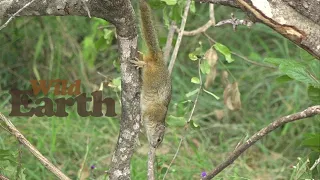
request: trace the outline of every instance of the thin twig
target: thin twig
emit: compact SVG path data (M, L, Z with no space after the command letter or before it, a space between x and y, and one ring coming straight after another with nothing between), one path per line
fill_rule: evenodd
M23 10L26 8L36 0L33 0L31 1L26 4L20 9L9 18L0 28L0 31L8 25L10 21L12 21L15 17L16 16Z
M231 53L232 54L239 57L247 62L252 64L255 65L268 68L272 69L276 69L276 67L274 66L270 66L266 64L262 64L249 59L246 57L236 53L232 51L230 51ZM211 40L211 43L216 43L216 41L205 32L202 33L209 39L210 42Z
M172 21L171 25L170 25L168 34L166 44L164 50L164 59L166 63L167 64L169 60L170 53L172 48L172 43L174 35L176 25L175 21Z
M64 174L56 167L46 158L24 137L16 128L9 119L7 119L0 111L0 119L4 121L9 131L16 137L18 141L24 145L45 167L57 177L62 180L70 180L70 178L69 178Z
M198 67L199 81L200 79L199 85L199 89L195 100L189 118L186 123L184 131L184 133L183 137L181 137L179 144L174 156L171 161L163 177L163 180L165 180L165 178L167 174L168 173L170 168L175 160L180 150L181 145L187 134L188 127L191 120L193 116L198 100L200 93L202 89L202 79L200 66L202 58L198 60Z
M236 1L232 0L196 0L199 1L201 3L209 3L223 5L232 7L239 8L239 6Z
M188 31L183 31L183 35L186 36L194 36L201 33L206 32L210 27L215 25L214 9L214 5L213 4L209 4L209 16L210 18L207 23L200 27L194 30ZM176 26L174 26L175 29L179 34L181 30Z
M82 0L83 3L86 11L87 11L89 19L90 17L91 19L91 14L89 9L87 5L85 0Z
M81 167L78 173L78 178L76 179L81 179L82 174L85 164L87 160L87 158L89 151L89 144L90 140L91 139L87 138L86 149L85 155L83 161L81 165Z
M176 151L174 156L171 161L163 177L163 180L165 180L165 178L167 174L169 171L169 170L177 156L180 150L180 148L182 144L183 140L185 136L184 136L181 138Z
M250 28L254 23L252 21L248 20L243 20L235 18L233 13L231 13L231 19L229 19L223 20L219 22L214 26L221 26L227 24L232 24L234 32L236 30L237 26L242 25L244 25Z
M181 32L179 32L178 36L173 53L171 57L170 63L168 68L169 70L169 74L171 75L175 62L179 49L183 35L183 33L187 19L188 14L191 2L191 0L187 0L186 5L184 11L184 15L183 15L181 24L180 29Z
M266 64L262 64L249 59L246 57L236 53L232 51L231 50L231 54L232 54L239 57L247 62L252 64L255 65L268 68L273 69L277 69L277 67L268 65Z
M148 160L148 173L147 171L148 180L155 180L155 170L154 166L155 160L155 156L156 148L154 148L150 146L149 145Z
M310 171L311 171L316 168L316 167L320 162L320 155L319 157L314 163L310 169Z
M269 124L269 125L259 131L249 138L246 142L241 145L235 150L234 150L226 160L219 165L211 172L205 177L204 176L203 180L208 180L213 178L227 167L233 163L238 157L256 142L266 135L274 130L279 127L282 126L287 123L306 118L314 116L318 114L320 114L320 105L309 107L308 108L300 112L282 117Z

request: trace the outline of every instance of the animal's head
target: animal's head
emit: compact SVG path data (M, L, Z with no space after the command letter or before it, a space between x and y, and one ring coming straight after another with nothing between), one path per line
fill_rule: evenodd
M161 124L157 124L153 132L149 132L148 138L149 142L152 147L157 148L161 143L163 139L165 132L165 126Z

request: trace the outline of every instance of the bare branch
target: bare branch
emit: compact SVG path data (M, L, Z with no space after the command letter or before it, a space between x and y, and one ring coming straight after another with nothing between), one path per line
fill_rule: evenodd
M252 136L244 143L234 150L226 160L215 168L212 172L208 173L208 175L202 179L204 180L208 180L213 178L227 167L233 163L238 157L256 142L266 135L274 130L279 127L282 126L287 123L292 122L310 117L320 114L320 105L309 107L308 108L300 112L286 116L280 118L271 123L267 126L256 133Z
M214 5L213 4L209 4L209 14L210 20L214 23L212 24L216 24L215 17L214 9Z
M240 25L244 25L250 28L254 23L252 21L248 20L243 20L235 18L233 12L231 15L231 19L223 20L217 23L215 26L219 26L227 24L232 24L233 28L234 32L235 31L237 26Z
M9 119L7 119L1 112L0 114L0 119L4 122L11 134L15 136L19 142L23 144L44 166L46 168L51 172L57 177L62 180L70 180L70 178L69 178L56 167L45 157L23 136L16 128Z
M183 31L183 35L188 36L193 36L204 32L212 26L214 25L214 22L211 20L210 19L207 23L200 27L194 30L190 31ZM180 33L181 32L179 28L178 30L177 26L176 29L175 27L176 31Z
M147 171L148 180L153 180L157 179L155 177L155 171L154 164L155 162L156 148L154 148L151 146L149 146L148 159L148 173Z
M310 169L310 171L311 171L316 168L316 167L320 162L320 155L319 157L314 163Z
M236 2L235 0L196 0L199 1L201 3L209 3L223 5L232 7L239 8L239 6Z
M183 35L183 33L187 19L190 6L191 2L191 0L187 0L186 5L184 11L184 15L183 15L181 24L180 29L181 32L179 32L177 40L175 46L170 62L168 69L169 69L169 74L171 75L175 62L179 49L180 45Z
M208 22L202 26L194 30L188 31L183 31L183 35L186 36L193 36L207 31L210 27L215 25L214 9L213 4L209 4L209 14L210 20L208 20ZM175 30L179 33L180 33L180 29L176 26L174 26Z
M250 13L255 18L260 22L265 24L304 49L314 56L320 61L320 30L319 32L320 25L315 23L314 22L298 12L283 1L274 1L270 2L265 0L265 4L258 3L255 1L250 1L253 3L249 3L244 0L236 0L243 10ZM319 3L314 1L314 6L318 6Z
M166 43L164 50L164 59L166 63L167 64L169 60L170 53L172 48L172 43L173 39L176 26L174 21L173 21L170 26L169 29L169 30Z
M20 9L11 16L0 28L0 31L8 25L10 21L11 21L23 10L35 1L36 0L33 0L27 3Z

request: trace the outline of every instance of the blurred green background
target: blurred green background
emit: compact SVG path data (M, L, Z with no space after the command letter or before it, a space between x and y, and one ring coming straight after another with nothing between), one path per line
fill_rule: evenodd
M231 51L246 57L256 63L251 63L237 56L232 56L235 61L231 63L226 62L223 55L218 52L217 75L215 82L206 89L221 98L218 100L206 93L201 92L192 120L201 128L189 128L186 133L183 128L190 114L196 95L185 96L200 86L190 82L192 77L198 77L198 62L190 60L188 55L198 47L200 40L204 52L213 45L204 34L183 38L173 72L173 96L167 118L168 126L164 140L157 153L157 177L161 180L176 151L182 136L187 133L178 154L165 179L200 179L202 171L208 172L224 160L237 146L259 130L277 118L297 112L315 104L309 99L307 91L308 84L297 81L280 81L281 74L276 67L264 62L264 58L275 58L292 59L298 62L313 61L313 57L266 26L256 23L251 29L240 26L235 33L230 25L207 29L207 34L216 41L228 47ZM120 110L120 77L118 55L114 26L100 19L77 17L18 17L0 32L0 110L7 117L11 110L9 89L16 88L24 90L31 88L29 79L66 79L70 82L81 78L81 90L89 95L103 85L104 97L111 97L115 99L117 116L113 118L107 117L96 118L92 117L80 117L76 111L76 106L68 108L69 116L65 118L49 117L10 117L15 126L47 157L64 172L73 179L103 179L110 166L111 158L118 137ZM258 180L281 179L304 179L318 176L309 172L307 159L319 156L316 151L302 144L313 134L319 134L320 130L319 116L285 125L274 131L253 146L219 175L216 179L251 179ZM16 177L19 160L17 153L21 152L21 168L18 167L19 174L27 179L44 180L56 178L40 164L1 124L0 139L0 172L12 178ZM223 97L222 72L227 70L230 82L238 82L241 95L242 110L230 111L224 104ZM137 146L132 162L132 179L146 179L147 142L144 132L140 136L141 146ZM168 7L164 11L162 6L154 5L155 25L159 35L160 43L164 48L168 32L163 12L177 12L179 20L183 6ZM190 12L185 30L192 30L206 23L209 19L208 4L196 4L194 13ZM215 6L215 17L217 22L229 18L232 11L237 18L246 18L245 14L239 10L222 6ZM207 78L204 74L203 81Z

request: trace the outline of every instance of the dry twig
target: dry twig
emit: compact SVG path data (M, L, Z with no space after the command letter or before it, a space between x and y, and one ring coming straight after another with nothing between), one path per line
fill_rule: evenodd
M70 180L70 178L69 178L56 167L45 157L23 136L16 128L9 119L7 119L1 112L0 115L0 119L4 122L11 134L15 136L19 142L23 144L44 166L45 167L57 177L62 180Z
M183 35L183 33L185 26L188 15L189 10L191 2L191 0L187 0L186 5L184 11L184 15L183 15L181 24L180 29L181 32L179 32L178 36L173 53L172 54L170 62L168 69L169 69L169 74L171 75L175 62L179 49Z
M314 168L315 170L315 168L320 162L320 155L319 157L314 163L310 169L311 172Z
M248 20L243 20L235 18L233 13L231 13L231 19L223 20L217 23L215 26L219 26L227 24L232 24L233 28L234 32L235 31L238 25L244 25L250 28L254 23L252 21Z
M148 160L148 173L147 171L148 180L155 180L155 169L154 165L155 161L155 155L156 149L150 146L149 145Z
M166 63L167 64L169 60L170 53L172 48L172 43L173 39L176 26L174 21L173 21L170 26L169 29L168 35L166 43L164 50L164 59Z
M9 18L0 28L0 31L8 25L10 21L12 21L15 17L16 16L23 10L26 8L36 0L33 0L31 1L26 4L20 9Z
M207 23L200 27L194 30L188 31L183 31L183 35L186 36L193 36L207 31L210 27L215 25L214 9L214 5L213 4L209 4L209 13L210 19ZM176 26L174 26L175 30L179 33L180 33L180 29Z
M314 116L318 114L320 114L320 105L309 107L308 108L300 112L282 117L269 124L269 125L259 131L252 136L244 143L234 150L226 160L219 165L212 171L206 175L203 179L204 180L208 180L213 178L227 167L233 163L238 157L256 142L266 135L274 130L279 127L282 126L287 123L303 119Z

